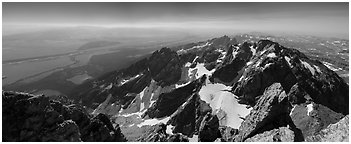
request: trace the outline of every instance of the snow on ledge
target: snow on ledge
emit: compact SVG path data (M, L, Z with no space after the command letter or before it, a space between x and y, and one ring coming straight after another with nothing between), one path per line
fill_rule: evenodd
M301 60L301 61L305 68L309 69L309 71L313 74L311 75L315 75L315 70L310 64L306 62Z
M148 119L137 125L139 127L141 127L145 125L151 125L149 126L155 125L161 123L166 124L170 118L171 117L167 117L160 119L155 119L157 118L153 119Z
M313 110L313 103L311 103L306 106L307 108L307 115L310 116L310 112L314 111Z
M266 56L272 58L277 57L275 53L273 52L271 53L270 53Z

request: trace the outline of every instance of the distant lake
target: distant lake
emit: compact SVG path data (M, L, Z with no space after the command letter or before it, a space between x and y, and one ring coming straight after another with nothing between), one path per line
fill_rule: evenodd
M3 76L6 76L6 78L2 80L3 84L4 85L12 83L24 78L43 72L53 69L57 67L62 67L71 64L75 63L66 56L61 56L63 57L59 57L47 60L27 61L17 63L3 64L2 70L3 74Z
M86 73L85 74L77 75L71 78L67 79L69 81L73 82L73 83L78 85L79 84L83 83L84 81L93 78Z
M64 68L68 66L75 67L86 65L90 59L93 55L97 55L109 53L113 51L115 52L119 50L110 50L109 48L101 49L93 49L76 52L69 54L55 57L51 57L39 59L34 59L23 61L3 64L3 74L6 78L2 80L4 86L5 85L10 84L20 80L27 83L31 81L39 80L37 78L43 78L42 75L44 76L49 74L55 71L55 70Z

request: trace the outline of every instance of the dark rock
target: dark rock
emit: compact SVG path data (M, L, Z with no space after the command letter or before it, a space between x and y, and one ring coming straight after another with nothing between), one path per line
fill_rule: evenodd
M151 75L156 81L160 83L159 85L164 86L165 86L176 83L180 79L181 73L181 66L179 58L176 52L172 51L168 48L162 48L161 50L154 52L150 58L148 60L148 69L150 70L151 74Z
M219 120L218 120L217 116L213 115L212 116L209 112L203 119L200 125L199 132L199 141L202 142L212 142L216 140L218 138L220 138L219 124Z
M161 118L167 116L169 116L175 112L178 108L180 106L191 96L195 93L196 93L201 89L202 85L206 78L206 76L202 76L202 77L198 79L183 87L181 87L172 91L168 93L162 93L154 104L146 111L145 115L147 115L151 118Z
M40 137L41 141L54 142L80 142L81 140L80 136L79 129L75 122L71 120L66 120L58 125L57 128L52 130L53 131L48 131L43 134L44 135Z
M197 94L194 94L186 101L184 107L182 106L181 105L178 109L172 116L168 123L174 126L173 133L181 133L187 136L192 136L195 131L196 113L196 104Z
M223 127L219 127L219 128L221 135L221 141L224 142L229 142L233 141L233 140L236 134L237 136L238 132L239 134L238 129L236 129L229 127L225 126Z
M238 75L239 77L243 68L253 55L250 49L250 44L246 42L242 44L237 51L237 53L234 57L231 52L230 54L229 52L232 51L233 51L233 46L230 46L229 50L227 54L226 57L230 57L224 59L224 65L220 66L212 75L210 79L212 82L217 80L217 81L225 83L229 83L229 84L233 83L234 80L238 80ZM231 56L235 58L230 62L228 62Z
M209 41L213 43L212 44L211 46L213 47L220 48L224 48L229 45L233 45L238 44L237 40L234 38L232 38L232 39L225 35L224 36L217 38L212 39Z
M296 85L292 86L288 94L288 97L291 104L299 104L312 101L312 98L308 95L310 94L307 94L303 88L301 88L298 84L294 84Z
M189 141L188 137L178 133L177 134L171 135L169 136L167 142L189 142Z
M204 63L209 63L214 62L218 59L221 54L220 52L212 50L208 50L206 51L205 51L202 57L204 58Z
M119 128L120 127L113 128L111 123L105 115L99 115L92 119L84 110L81 106L75 105L66 106L57 101L48 100L50 98L43 96L36 96L28 94L13 92L3 92L3 141L125 141L124 137Z
M209 105L205 102L201 100L198 94L194 94L185 102L184 106L182 106L172 115L170 120L168 122L169 124L174 126L173 133L181 133L187 136L192 138L193 134L197 134L200 126L201 122L207 113L212 111L212 110Z

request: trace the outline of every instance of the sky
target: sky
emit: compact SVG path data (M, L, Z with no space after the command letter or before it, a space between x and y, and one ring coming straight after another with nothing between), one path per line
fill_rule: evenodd
M195 3L120 3L116 2L94 3L57 3L53 2L43 3L12 3L7 2L2 3L3 13L2 17L3 25L37 25L41 26L54 25L77 26L83 25L113 27L157 27L178 28L206 30L229 30L268 31L321 35L341 36L348 37L349 25L349 4L340 2L336 3L295 3L278 3L272 2L260 3L256 2L246 3L233 2L229 3L215 3L211 2Z

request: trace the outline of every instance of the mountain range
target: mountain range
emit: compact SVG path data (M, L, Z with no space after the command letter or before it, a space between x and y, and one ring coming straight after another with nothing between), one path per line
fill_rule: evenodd
M172 48L165 47L140 60L126 68L116 71L109 72L98 78L87 81L76 87L70 92L69 97L49 97L18 92L3 91L3 141L122 141L173 142L177 141L222 142L283 141L287 142L300 141L349 141L349 127L348 123L349 105L349 86L341 77L322 62L308 56L296 49L286 47L276 42L265 39L254 41L240 41L232 37L224 36L197 43L192 43Z

